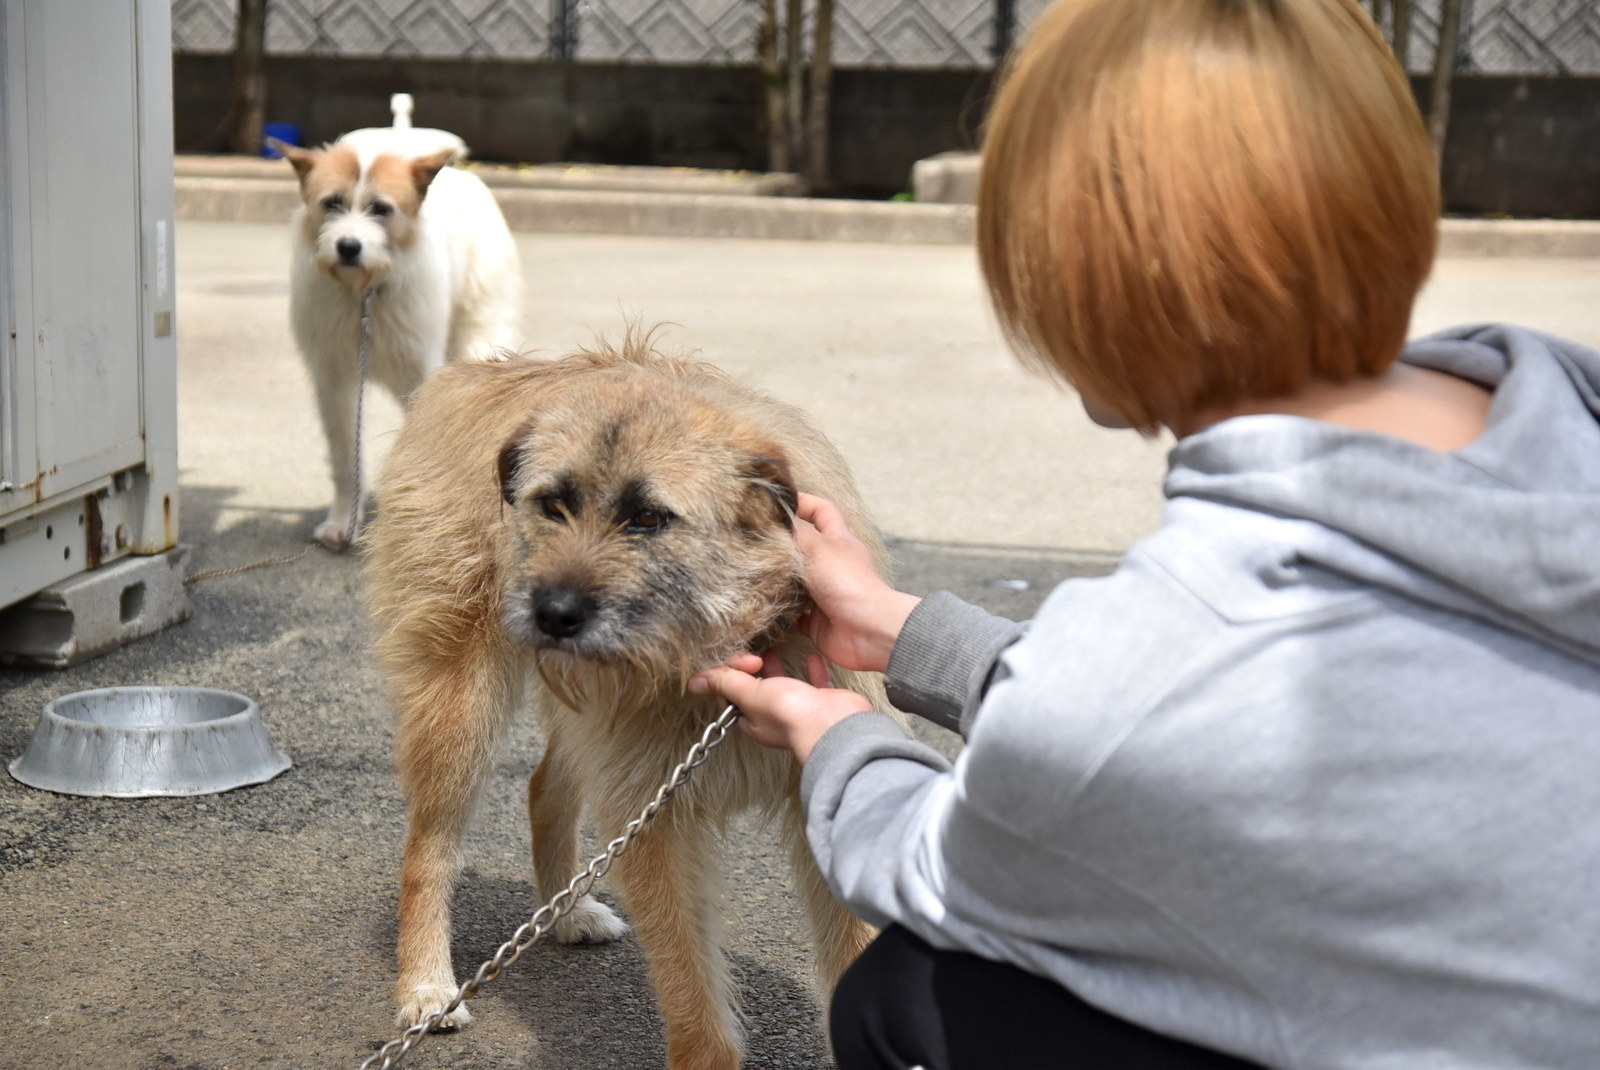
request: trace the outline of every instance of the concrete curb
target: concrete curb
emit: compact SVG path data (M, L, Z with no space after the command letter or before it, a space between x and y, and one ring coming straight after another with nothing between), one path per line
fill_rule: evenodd
M975 234L975 207L965 204L903 203L724 194L496 187L494 191L512 229L535 232L936 244L970 244ZM1446 219L1441 226L1440 255L1454 257L1600 257L1600 221ZM300 201L295 183L283 178L179 175L176 180L176 214L181 220L284 223Z
M572 233L600 233L660 236L940 244L961 244L973 241L975 209L963 206L749 196L625 193L566 191L496 190L509 225L515 230Z
M972 242L975 210L971 205L941 205L718 194L662 193L498 188L494 192L512 230L566 233L596 233L662 236L953 244ZM176 183L176 216L182 220L279 223L285 221L300 201L294 182L265 178L178 176Z
M798 175L791 173L732 171L682 167L657 167L587 164L545 164L511 165L469 161L465 167L491 187L518 189L563 189L611 192L791 196L803 194L803 183ZM283 160L229 155L182 155L175 158L175 174L180 178L241 178L285 181L290 177L289 165Z
M266 223L285 223L301 201L296 183L282 179L186 176L175 177L175 215L178 220Z
M1441 226L1440 255L1458 257L1562 257L1589 258L1600 257L1600 221L1446 219Z

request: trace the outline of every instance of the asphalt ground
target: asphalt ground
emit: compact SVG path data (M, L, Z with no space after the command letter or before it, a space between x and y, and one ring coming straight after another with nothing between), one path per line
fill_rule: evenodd
M53 796L0 776L0 981L14 1008L0 1019L0 1068L354 1068L390 1035L401 803L391 769L391 721L367 647L356 559L317 551L292 564L195 584L192 620L76 668L59 672L0 671L0 759L20 754L45 701L76 690L126 684L201 685L249 694L294 767L268 784L197 798L121 800ZM944 586L997 611L1023 618L1060 578L1105 573L1129 544L1159 523L1164 444L1090 427L1069 396L1015 369L986 312L970 247L522 234L528 346L556 354L628 320L671 321L663 341L693 350L812 412L849 458L894 548L899 583L917 593ZM325 507L328 488L321 437L287 331L287 237L283 226L187 223L178 226L181 526L196 572L296 551ZM663 1065L660 1026L637 945L627 938L611 947L537 947L478 997L468 1031L427 1039L406 1067L647 1068ZM807 987L808 953L783 862L763 829L739 823L727 837L728 943L750 1028L748 1067L827 1067L817 1003ZM477 965L533 911L522 787L541 750L536 725L516 721L468 840L453 937L459 976ZM1600 260L1528 258L1443 261L1416 315L1418 331L1467 320L1510 319L1600 345ZM371 398L368 465L374 465L399 417L389 399ZM927 738L954 754L955 738L928 728Z

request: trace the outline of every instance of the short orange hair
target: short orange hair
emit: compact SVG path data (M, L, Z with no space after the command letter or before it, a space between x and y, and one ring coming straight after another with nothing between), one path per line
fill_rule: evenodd
M979 187L978 242L982 266L1002 327L1024 361L1054 373L1146 434L1232 402L1285 395L1313 378L1341 381L1384 371L1402 349L1414 300L1432 267L1440 198L1433 153L1407 82L1376 28L1356 0L1055 0L1010 61L988 122Z

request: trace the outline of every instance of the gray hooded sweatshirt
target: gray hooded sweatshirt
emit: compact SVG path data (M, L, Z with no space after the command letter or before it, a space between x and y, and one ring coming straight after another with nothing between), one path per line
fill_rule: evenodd
M876 712L845 719L819 741L802 775L810 842L836 895L872 923L898 922L938 947L968 950L1054 979L1090 1003L1148 1028L1275 1067L1299 1070L1600 1070L1600 352L1524 329L1463 328L1411 344L1402 359L1495 388L1487 432L1453 454L1293 416L1233 418L1179 442L1171 454L1165 520L1108 578L1064 582L1024 628L940 593L923 600L901 633L888 670L892 701L962 733L968 743L954 767Z

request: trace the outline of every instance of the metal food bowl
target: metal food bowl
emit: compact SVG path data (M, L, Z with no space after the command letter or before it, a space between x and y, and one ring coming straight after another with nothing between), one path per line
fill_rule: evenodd
M48 702L24 753L8 765L11 775L23 784L63 794L122 797L173 796L210 794L269 780L291 766L290 759L272 745L256 703L243 695L221 690L187 687L121 687L77 692Z

